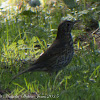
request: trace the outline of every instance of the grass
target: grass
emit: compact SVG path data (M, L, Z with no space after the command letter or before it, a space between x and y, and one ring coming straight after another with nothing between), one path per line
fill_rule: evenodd
M100 79L100 55L99 50L96 45L94 39L91 39L87 42L85 39L82 43L80 40L76 41L75 41L80 35L83 36L87 33L82 29L78 29L79 26L74 28L72 32L73 36L75 52L74 56L71 63L64 69L65 70L60 71L56 76L55 73L50 76L48 73L42 72L26 73L22 75L11 83L9 86L11 93L7 93L3 95L3 97L16 98L23 97L24 99L30 97L34 98L37 96L38 99L44 98L52 100L54 99L59 100L99 100L100 98L100 85L99 87ZM58 2L56 6L51 8L47 6L46 6L44 11L37 11L33 14L35 15L27 16L29 15L18 14L14 16L10 19L8 19L3 16L5 20L0 21L0 33L0 53L1 51L0 58L1 62L0 63L1 67L0 68L0 89L4 89L5 90L8 86L8 84L12 77L18 73L19 71L29 67L29 66L28 62L25 66L21 66L23 62L33 61L39 57L41 53L42 53L48 48L55 38L58 25L60 23L60 19L68 14L73 15L70 10L66 9L66 12L64 12L65 7L62 3ZM78 18L76 15L73 17ZM85 43L86 41L86 45L82 45Z

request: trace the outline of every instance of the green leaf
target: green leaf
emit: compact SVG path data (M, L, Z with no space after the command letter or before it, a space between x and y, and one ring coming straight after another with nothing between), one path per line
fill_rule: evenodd
M18 40L18 43L19 45L24 44L24 40Z
M16 48L16 42L13 42L8 48L8 50L15 50Z

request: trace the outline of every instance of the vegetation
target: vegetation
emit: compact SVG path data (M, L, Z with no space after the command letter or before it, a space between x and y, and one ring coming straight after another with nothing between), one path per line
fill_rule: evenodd
M95 34L99 31L99 28L97 32L96 30L99 26L100 29L100 2L96 0L81 0L77 2L74 2L74 0L71 0L72 3L73 1L73 6L70 2L67 4L66 0L63 1L59 0L56 2L54 2L47 4L46 1L43 3L42 7L33 7L35 8L30 7L27 11L26 6L26 2L23 0L23 6L17 11L11 10L13 11L3 11L3 9L1 9L0 14L0 50L0 86L0 93L1 95L1 90L3 91L1 96L0 97L7 98L19 98L21 97L25 99L26 98L33 98L37 97L38 99L45 98L50 99L51 100L55 98L57 100L99 100L100 98L100 48L99 39L100 39L99 32L96 36ZM57 28L61 20L64 20L62 19L74 20L72 19L80 20L80 22L76 24L72 32L74 43L75 53L72 61L64 70L60 71L57 75L53 74L52 75L48 75L48 73L42 72L26 73L22 75L19 78L15 79L9 86L8 84L13 76L15 75L21 70L28 68L29 66L28 62L34 62L40 55L42 53L49 47L52 43L56 36ZM26 66L22 66L23 62L27 62Z

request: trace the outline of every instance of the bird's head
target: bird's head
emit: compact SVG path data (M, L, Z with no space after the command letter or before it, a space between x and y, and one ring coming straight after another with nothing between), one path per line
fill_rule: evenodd
M61 38L66 36L67 35L71 33L71 30L73 26L77 21L72 21L64 20L63 23L62 21L58 27L57 38Z

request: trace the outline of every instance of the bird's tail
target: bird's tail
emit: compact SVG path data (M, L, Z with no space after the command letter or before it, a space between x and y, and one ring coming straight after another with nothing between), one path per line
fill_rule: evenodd
M12 78L10 82L9 83L9 84L19 76L22 74L26 73L27 72L31 72L32 70L32 72L36 71L38 67L35 66L37 65L33 65L33 66L25 70L20 72Z

